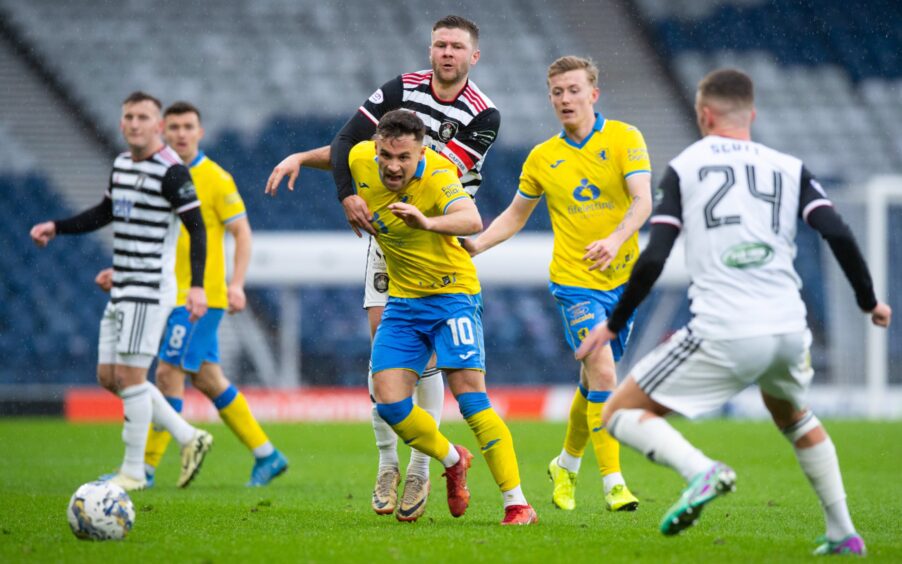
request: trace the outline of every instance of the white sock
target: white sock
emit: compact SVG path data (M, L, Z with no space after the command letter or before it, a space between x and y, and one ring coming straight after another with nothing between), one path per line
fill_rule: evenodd
M504 508L514 505L529 505L523 493L520 484L514 488L503 492L502 491L503 499L503 504Z
M610 474L603 476L603 483L604 491L607 495L615 486L620 485L625 485L625 481L621 472L615 472Z
M794 447L797 460L820 500L824 512L827 529L826 534L830 540L838 540L856 532L851 519L846 502L846 497L834 444L828 436L825 440L811 447L803 448Z
M275 451L274 447L270 441L267 442L251 450L256 458L264 458L269 456Z
M425 370L415 389L414 402L432 416L439 426L444 404L445 393L442 372L434 367ZM407 468L407 475L415 474L427 479L429 478L429 469L430 457L415 449L411 449L411 455L409 464Z
M570 454L563 448L558 458L558 465L567 470L574 473L578 473L581 465L581 457L576 457Z
M449 452L443 460L442 458L442 463L445 468L451 467L460 461L460 455L452 443Z
M373 403L372 410L372 424L379 456L379 468L393 467L398 469L399 463L397 452L397 436L395 432L388 423L384 421L378 413L375 400L372 371L368 371L368 384L370 396Z
M147 382L122 389L119 394L123 401L124 413L124 420L122 438L125 444L125 453L123 462L120 468L120 472L136 479L144 480L144 452L150 424L152 419L153 403L150 392L153 386Z
M680 473L688 483L696 474L707 470L716 463L691 444L661 417L653 416L640 422L640 418L648 412L641 409L621 409L615 412L608 425L608 431L616 439L642 453L652 461L668 466Z
M152 420L155 425L158 425L168 431L179 444L183 446L189 443L196 433L196 429L184 420L174 409L165 398L156 386L149 386L153 409L152 412Z

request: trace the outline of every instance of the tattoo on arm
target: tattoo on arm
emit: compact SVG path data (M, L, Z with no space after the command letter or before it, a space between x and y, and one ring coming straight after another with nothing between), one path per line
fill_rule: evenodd
M642 198L642 197L638 195L633 197L630 205L621 222L617 227L612 233L617 233L622 231L626 229L626 225L633 216L635 212L635 209L638 203Z

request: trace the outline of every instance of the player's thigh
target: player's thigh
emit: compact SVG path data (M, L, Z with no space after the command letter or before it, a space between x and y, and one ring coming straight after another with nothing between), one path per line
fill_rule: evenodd
M735 341L723 341L705 340L693 335L685 328L680 330L638 362L631 372L636 385L655 402L688 417L695 417L719 408L749 383L736 376L736 364L732 354L743 346Z
M483 371L471 369L458 369L447 372L447 379L449 388L454 396L456 397L463 393L486 392L485 379L485 374Z
M99 355L101 364L112 364L143 369L145 380L147 371L156 355L160 340L170 308L150 303L127 302L111 303L105 309L101 324L99 342ZM118 374L115 379L120 380Z
M807 330L799 332L772 336L775 351L773 362L757 380L763 394L779 400L783 400L794 409L788 418L790 420L802 410L805 405L807 393L813 378L814 372L811 365L810 350L812 339L811 331ZM784 409L776 415L784 415L782 411L789 411Z
M605 321L616 304L622 292L621 288L609 291L603 291L549 283L549 289L558 307L562 321L566 341L573 351L577 349L582 341L595 326ZM614 361L619 361L625 350L631 332L632 322L632 317L625 327L610 344L612 354Z
M196 374L205 363L219 364L220 360L218 330L225 311L220 308L208 309L206 314L195 322L188 334L181 365L183 370L191 374Z
M620 384L605 403L604 409L602 415L604 424L607 425L614 413L621 409L643 409L660 416L664 416L672 410L656 402L641 389L636 382L635 378L631 375Z
M418 377L416 373L408 369L388 369L375 372L373 378L373 395L376 402L383 404L395 403L410 398L413 394Z
M184 370L184 363L196 324L190 321L190 314L184 306L173 308L167 319L162 339L159 344L159 360Z
M424 308L414 300L397 299L392 298L386 306L381 322L374 336L371 355L371 367L374 378L377 373L389 370L403 369L421 375L431 355L432 345L429 335L430 320L428 309Z
M376 240L371 237L368 250L365 274L364 303L363 307L367 309L375 307L385 307L387 303L388 299L389 284L390 282L384 256ZM371 329L373 326L371 319ZM375 324L378 325L378 319Z
M456 370L466 370L485 373L485 352L482 316L483 311L481 294L472 295L466 294L448 294L432 297L430 305L434 316L433 336L437 367L448 372Z
M616 367L612 348L609 343L608 345L598 348L582 361L581 378L581 383L590 390L612 390L616 385Z
M117 393L118 390L115 379L115 372L113 364L106 363L97 365L97 378L99 385L113 393Z

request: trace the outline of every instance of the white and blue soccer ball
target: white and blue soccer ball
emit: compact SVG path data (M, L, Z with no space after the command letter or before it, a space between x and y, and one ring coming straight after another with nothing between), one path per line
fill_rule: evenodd
M95 481L84 484L78 488L71 498L67 510L68 523L75 536L84 540L122 540L132 528L135 518L135 512L133 504L127 493L119 486L108 481Z

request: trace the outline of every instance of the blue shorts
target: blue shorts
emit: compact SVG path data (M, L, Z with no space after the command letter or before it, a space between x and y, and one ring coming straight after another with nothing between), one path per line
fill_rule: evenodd
M450 370L465 369L485 370L484 337L482 323L483 304L481 294L442 294L418 298L405 298L389 297L373 342L372 357L372 374L389 369L406 369L421 375L434 351L437 357L437 367Z
M551 282L549 288L558 305L563 320L565 336L570 347L575 351L581 342L592 328L609 318L625 289L626 283L610 291L595 290L571 286L559 285ZM625 350L630 334L634 317L632 316L625 327L611 344L614 360L619 361Z
M164 336L160 346L159 359L172 365L177 366L187 372L197 373L204 362L219 363L218 328L224 314L224 310L216 308L208 309L207 313L195 323L189 323L189 313L185 307L181 306L174 309L168 319Z

